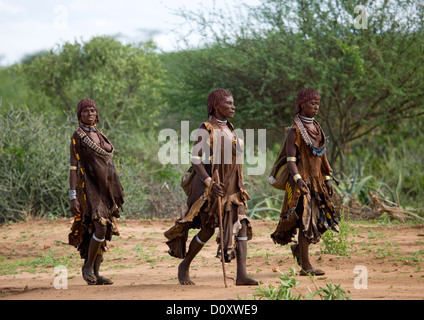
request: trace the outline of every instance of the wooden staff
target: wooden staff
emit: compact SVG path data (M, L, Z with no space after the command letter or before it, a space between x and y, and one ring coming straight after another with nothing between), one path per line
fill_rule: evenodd
M224 250L223 229L223 223L222 204L222 200L221 196L217 196L218 198L218 207L219 223L220 237L221 257L222 266L224 279L225 288L227 288L226 276L225 267ZM219 186L220 184L220 180L219 175L217 169L215 169L213 176L213 182L218 184Z

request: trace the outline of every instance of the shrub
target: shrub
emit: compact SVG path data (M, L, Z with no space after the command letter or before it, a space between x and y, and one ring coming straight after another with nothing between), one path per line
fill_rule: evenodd
M253 299L266 300L305 300L314 299L317 295L322 300L350 300L351 298L347 296L345 290L341 288L341 285L334 285L331 281L323 288L321 287L317 288L315 284L312 276L308 276L317 291L313 292L309 288L309 293L305 295L299 291L297 287L302 283L297 279L298 275L294 269L290 267L289 273L284 273L280 271L281 276L279 278L279 286L277 287L270 284L263 286L260 283L253 295ZM292 290L296 290L298 293L297 295L293 294Z
M0 222L26 219L30 217L50 215L55 216L66 216L68 211L67 188L65 184L68 180L69 151L69 144L64 142L70 141L66 127L45 115L33 114L26 108L19 108L11 107L0 115Z
M350 225L350 221L345 216L344 212L341 212L340 216L339 227L339 234L331 230L326 231L322 237L322 243L320 247L321 253L328 254L333 254L343 256L350 256L353 249L355 229Z

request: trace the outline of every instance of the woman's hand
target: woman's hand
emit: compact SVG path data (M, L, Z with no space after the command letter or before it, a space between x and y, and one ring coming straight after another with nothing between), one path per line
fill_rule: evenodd
M80 204L78 200L77 199L73 199L72 201L71 199L71 205L70 203L71 209L71 213L75 215L75 216L81 214L80 208Z
M219 186L217 183L213 183L212 188L212 193L217 196L223 197L224 195L224 188L223 190L224 185L221 183Z
M301 191L301 195L305 195L309 194L309 189L306 183L303 179L302 180L301 178L297 180L297 184L300 191Z
M326 180L325 183L327 190L328 193L330 197L332 197L334 193L334 189L332 185L331 180Z

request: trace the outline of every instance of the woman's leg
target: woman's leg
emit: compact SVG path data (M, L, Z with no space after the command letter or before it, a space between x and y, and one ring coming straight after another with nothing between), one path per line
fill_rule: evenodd
M236 238L237 243L236 244L236 252L237 270L236 285L240 286L243 285L256 285L259 283L248 276L246 268L247 250L247 221L242 219L242 227L239 232Z
M298 242L298 247L300 255L300 264L303 270L309 270L313 269L309 259L309 244L302 230L302 224L299 229Z
M300 256L301 269L300 275L305 275L309 274L314 275L324 275L325 273L323 270L319 269L315 269L311 264L309 258L309 243L304 235L302 223L301 224L299 230L298 240Z
M109 285L113 284L113 281L111 279L101 276L99 273L100 266L104 259L103 258L103 254L97 254L97 255L94 262L94 273L97 279L96 285Z
M100 248L103 243L105 239L106 227L97 220L93 222L95 228L95 232L90 240L87 258L82 270L84 280L89 284L96 284L97 278L94 272L94 264Z
M210 228L202 227L200 231L192 240L190 244L189 249L185 258L180 264L178 268L178 277L180 284L185 285L194 285L194 282L192 282L189 275L189 271L190 265L194 258L201 250L206 242L211 238L214 233L214 229Z

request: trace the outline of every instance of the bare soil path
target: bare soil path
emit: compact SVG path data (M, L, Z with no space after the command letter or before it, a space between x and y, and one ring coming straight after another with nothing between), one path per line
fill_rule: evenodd
M191 274L196 286L180 286L176 277L179 260L168 255L163 232L173 225L173 219L151 220L119 220L121 236L113 238L101 269L103 275L113 278L114 284L110 286L88 286L81 277L81 261L75 247L67 245L67 237L72 221L67 218L53 221L33 221L0 225L0 300L42 300L88 299L195 300L251 298L257 287L237 287L232 279L228 279L229 288L224 287L220 260L215 258L216 242L211 240L194 261ZM315 277L314 284L306 277L299 277L299 291L307 295L309 287L313 291L331 281L345 290L352 299L413 299L422 300L424 296L424 225L409 226L405 225L384 226L367 223L355 224L354 249L350 257L319 253L321 244L311 246L311 262L327 272L324 277ZM269 284L278 285L279 271L286 272L295 265L288 246L275 246L269 235L275 229L276 221L254 220L253 225L254 236L248 245L248 272L264 285ZM67 274L67 289L56 289L54 285L65 286L65 282L57 282L54 268L59 265L65 266ZM366 288L355 288L355 278L362 275L365 269L368 274ZM228 277L235 278L235 261L226 265ZM192 229L189 240L197 231Z

